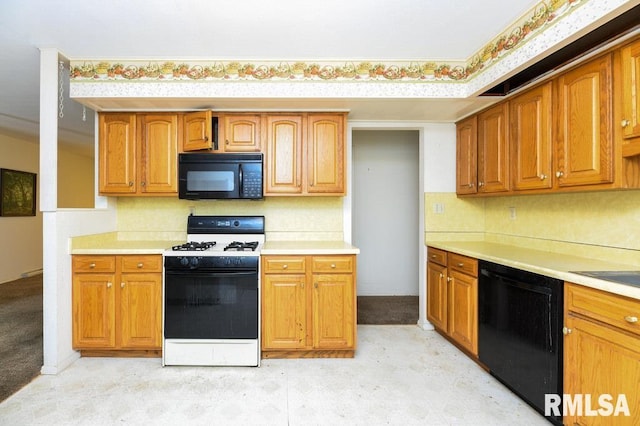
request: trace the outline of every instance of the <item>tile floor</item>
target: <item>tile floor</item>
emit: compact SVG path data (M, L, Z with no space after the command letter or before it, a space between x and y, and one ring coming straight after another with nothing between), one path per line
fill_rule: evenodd
M239 367L162 367L160 359L82 358L56 376L40 376L24 388L0 404L0 425L109 425L120 424L143 425L360 425L550 425L547 421L435 332L423 330L417 326L359 325L358 330L359 347L354 359L263 360L261 368Z

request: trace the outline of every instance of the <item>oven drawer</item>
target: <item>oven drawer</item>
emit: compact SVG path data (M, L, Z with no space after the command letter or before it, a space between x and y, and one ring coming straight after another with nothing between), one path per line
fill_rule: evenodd
M353 272L353 256L335 256L319 257L315 256L312 260L312 271L315 273L349 273Z
M116 256L100 255L74 255L72 258L72 267L74 273L97 272L115 272L116 266Z
M121 256L121 268L122 272L162 272L162 255L136 255L134 256Z
M305 256L265 256L263 259L263 263L264 273L304 273L306 269L305 264Z

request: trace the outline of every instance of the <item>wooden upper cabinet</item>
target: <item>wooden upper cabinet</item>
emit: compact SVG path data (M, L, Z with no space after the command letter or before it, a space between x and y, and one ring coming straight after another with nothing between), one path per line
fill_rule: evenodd
M456 150L456 190L457 194L475 194L477 191L477 116L474 115L456 124L457 141Z
M274 115L266 118L267 135L266 140L265 171L265 195L272 194L300 194L302 190L302 149L303 115L280 116Z
M309 114L307 120L307 192L311 194L328 195L345 195L345 179L344 175L345 169L344 129L345 125L345 114Z
M211 111L200 111L196 112L183 114L183 126L182 151L193 151L207 149L212 149L213 145L212 130L212 115Z
M225 152L257 152L261 151L262 122L262 115L258 114L243 114L233 115L223 114L221 118L223 123L221 135L219 143L220 145L219 149Z
M621 48L621 56L622 86L621 90L622 106L622 116L620 124L622 131L623 142L622 149L622 155L626 157L631 156L640 155L640 40L637 40Z
M136 194L137 187L136 134L136 115L128 113L120 114L99 114L99 192L106 194L116 193L121 194Z
M488 193L505 191L509 190L509 151L507 126L508 120L508 102L503 102L479 114L478 115L478 134L477 138L478 166L478 192L484 192Z
M612 98L612 54L607 54L558 76L556 81L555 136L556 153L555 151L557 186L562 187L612 183L614 178L613 169Z
M552 135L552 83L548 82L509 100L510 109L509 118L510 123L511 173L513 190L549 189L553 185L552 169Z
M141 178L139 191L143 193L177 193L177 151L178 129L178 114L160 114L154 115L146 114L138 116L138 123L141 159L140 164L141 169L140 174Z

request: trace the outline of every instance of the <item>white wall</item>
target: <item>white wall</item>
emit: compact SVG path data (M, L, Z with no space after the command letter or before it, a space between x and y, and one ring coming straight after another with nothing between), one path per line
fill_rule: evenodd
M419 220L419 178L419 136L416 130L355 130L352 135L353 223L353 243L362 250L358 260L358 295L419 295L418 271L418 258L413 254L421 238L415 227Z
M39 209L38 201L36 199L36 216L16 217L0 217L0 234L1 238L0 251L0 283L14 280L20 278L22 274L42 269L42 216ZM0 168L4 168L37 173L38 195L41 190L41 177L39 170L38 143L0 134Z

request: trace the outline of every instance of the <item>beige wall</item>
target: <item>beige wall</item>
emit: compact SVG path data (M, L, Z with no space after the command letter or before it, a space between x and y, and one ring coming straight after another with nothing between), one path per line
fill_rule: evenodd
M472 199L466 198L460 199L451 193L425 193L425 234L427 241L437 239L484 239L499 242L525 244L532 248L571 253L582 256L612 256L621 262L638 263L640 256L640 190L595 192L518 196L493 197ZM444 213L436 214L433 207L437 203L444 205ZM515 218L511 218L511 207L515 208Z
M17 279L23 274L41 269L43 264L42 249L42 218L37 200L36 205L36 216L18 217L0 217L0 283ZM38 186L37 195L39 199L40 176L39 171L39 145L33 141L29 141L6 135L0 134L0 168L5 168L30 172L38 174L37 180Z
M81 155L66 148L60 144L58 148L58 165L57 208L94 208L94 193L95 189L94 182L94 158Z
M264 215L267 240L343 240L343 201L341 197L271 197L261 201L237 200L217 200L199 201L181 200L174 198L152 197L119 197L118 202L118 230L121 238L127 238L127 233L132 238L145 238L144 233L149 233L148 238L174 238L177 233L180 239L185 238L187 217L190 212L190 207L195 207L195 215Z

